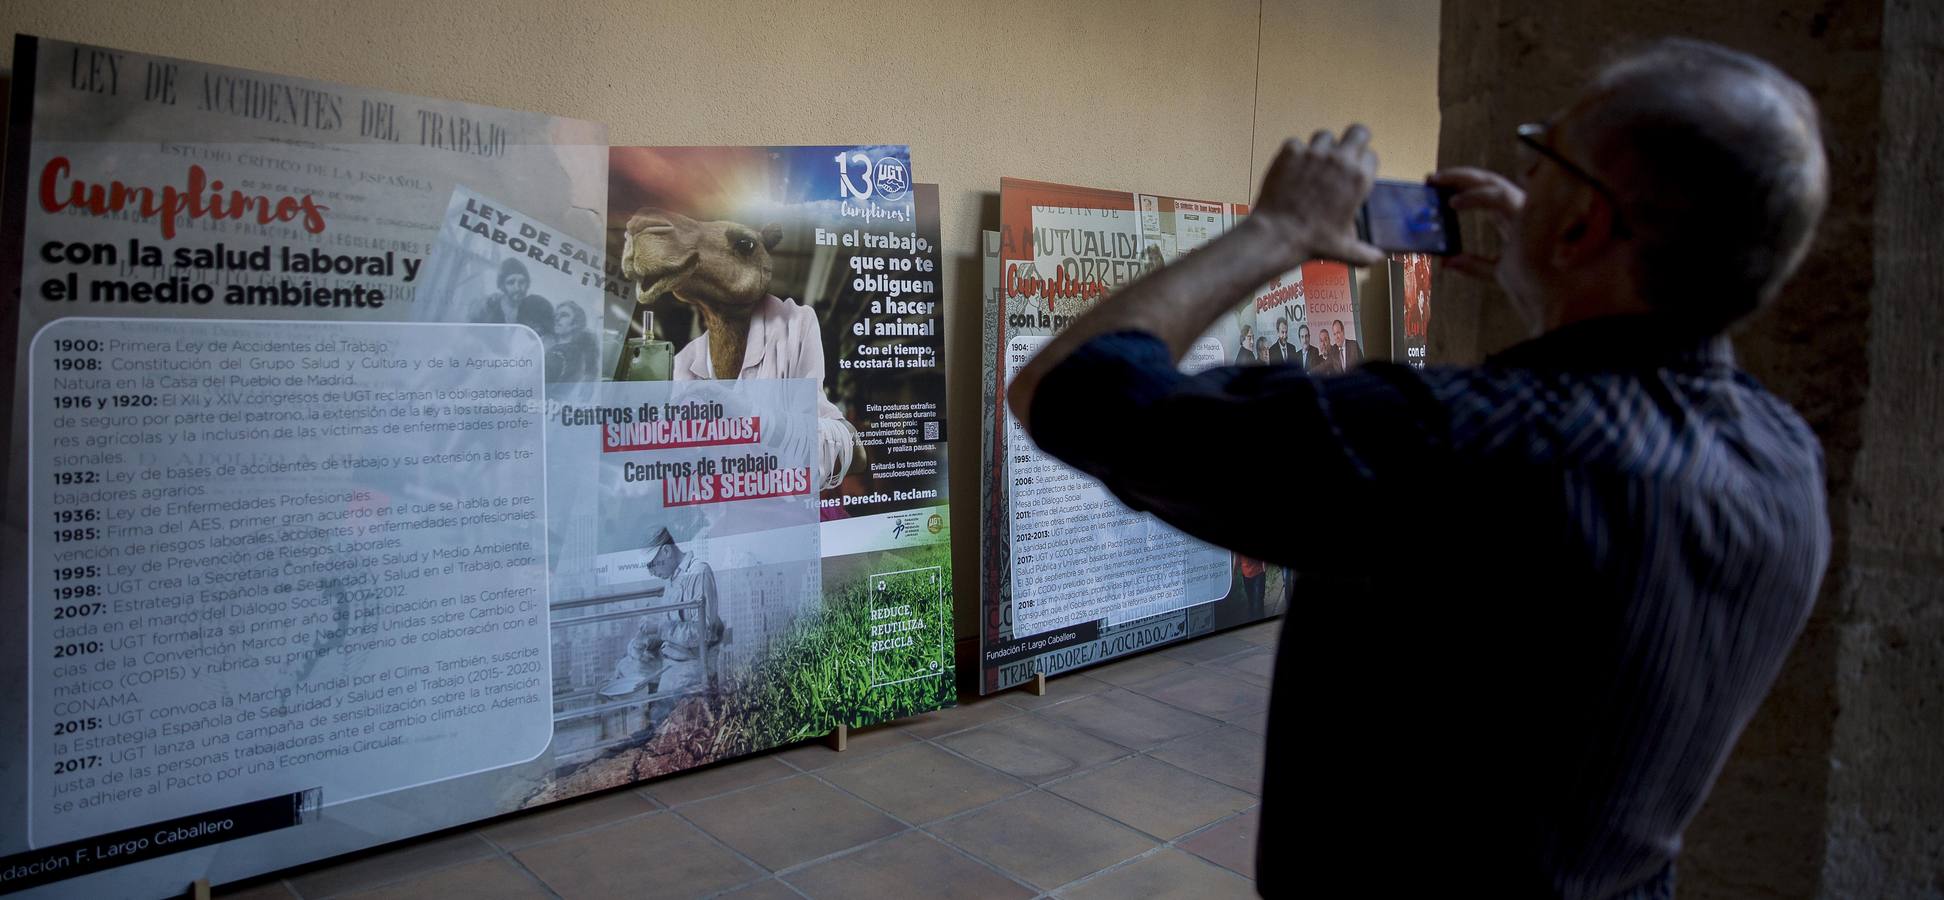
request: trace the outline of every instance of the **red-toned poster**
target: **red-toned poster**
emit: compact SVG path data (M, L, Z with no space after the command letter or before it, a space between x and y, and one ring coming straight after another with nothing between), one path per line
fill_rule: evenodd
M1430 307L1430 256L1425 254L1399 254L1391 257L1388 263L1389 288L1392 328L1392 353L1394 359L1422 369L1426 365Z
M999 302L988 306L986 329L982 560L981 691L988 692L1132 652L1282 612L1288 573L1201 542L1122 505L1096 481L1040 453L1006 410L1002 399L1010 377L1061 329L1110 292L1216 238L1247 214L1244 205L1003 179L997 257L988 263L999 283ZM1313 264L1285 274L1215 324L1195 343L1181 364L1185 372L1236 364L1303 365L1307 294L1344 300L1337 315L1354 324L1348 269L1336 264Z
M1348 372L1365 362L1363 344L1358 329L1358 318L1354 292L1346 268L1312 263L1304 271L1325 268L1342 273L1342 278L1316 278L1304 280L1304 300L1307 306L1312 339L1313 361L1308 370L1313 374L1328 375Z

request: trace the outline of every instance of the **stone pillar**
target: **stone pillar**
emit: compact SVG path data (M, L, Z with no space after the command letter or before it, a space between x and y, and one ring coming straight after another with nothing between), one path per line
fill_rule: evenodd
M1743 737L1705 807L1688 829L1679 890L1682 898L1935 897L1944 892L1944 608L1944 233L1937 219L1944 205L1944 8L1914 0L1782 0L1757 7L1725 0L1653 0L1588 8L1539 0L1444 0L1440 54L1441 165L1481 164L1508 172L1515 156L1513 128L1560 108L1600 60L1632 40L1674 34L1710 39L1770 59L1804 84L1821 104L1833 178L1831 204L1812 254L1774 307L1739 328L1735 341L1745 367L1804 414L1824 443L1835 547L1818 606L1773 692ZM1520 325L1491 288L1441 273L1431 347L1433 362L1468 363L1523 338ZM1467 234L1468 245L1491 245L1486 235Z

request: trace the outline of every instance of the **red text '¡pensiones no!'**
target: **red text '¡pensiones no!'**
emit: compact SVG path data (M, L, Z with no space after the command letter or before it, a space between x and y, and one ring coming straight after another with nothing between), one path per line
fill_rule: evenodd
M201 165L189 165L186 190L167 185L160 189L128 185L114 179L105 186L70 177L71 163L66 156L56 156L46 164L39 180L39 203L45 212L56 213L70 207L84 209L97 216L135 207L143 218L159 218L159 226L164 239L174 238L177 219L245 219L253 214L258 224L288 222L301 217L303 229L312 234L320 234L326 225L322 214L330 208L316 203L311 195L273 197L232 190L225 193L222 180L209 182Z

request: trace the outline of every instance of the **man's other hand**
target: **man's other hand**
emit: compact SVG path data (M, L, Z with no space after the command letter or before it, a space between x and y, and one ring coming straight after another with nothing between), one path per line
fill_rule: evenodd
M1383 251L1358 239L1355 224L1356 212L1371 188L1379 160L1369 146L1370 134L1363 125L1351 125L1339 139L1327 131L1317 131L1307 144L1293 138L1285 141L1266 175L1251 218L1267 225L1290 250L1290 267L1315 256L1363 266L1375 265L1385 258Z
M1516 239L1516 220L1525 203L1525 193L1509 179L1488 170L1472 167L1454 167L1434 172L1427 180L1427 184L1451 190L1450 204L1454 210L1478 210L1486 213L1497 228L1501 243ZM1444 259L1445 267L1488 281L1496 281L1499 257L1466 253Z

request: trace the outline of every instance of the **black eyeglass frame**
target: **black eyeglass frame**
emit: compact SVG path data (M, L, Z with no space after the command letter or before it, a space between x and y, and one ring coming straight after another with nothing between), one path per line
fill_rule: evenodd
M1542 139L1550 130L1550 124L1543 122L1520 124L1515 133L1520 143L1542 157L1556 164L1597 191L1611 205L1615 234L1619 237L1627 237L1632 234L1626 220L1620 195L1602 180L1562 154Z

